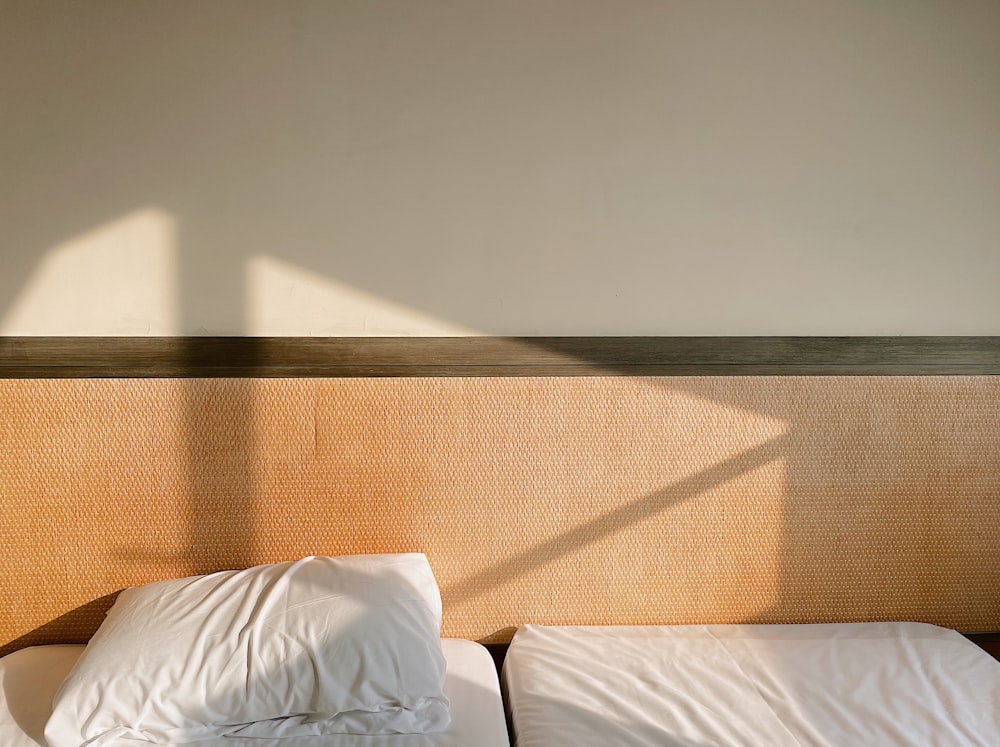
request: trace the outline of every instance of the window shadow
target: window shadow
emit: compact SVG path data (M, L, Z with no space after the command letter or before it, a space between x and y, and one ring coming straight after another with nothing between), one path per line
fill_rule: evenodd
M85 644L95 633L106 612L112 607L121 590L118 590L73 609L27 633L0 646L0 657L21 649L33 646L50 644L53 642Z
M778 437L706 468L669 486L578 525L539 545L520 552L515 556L494 565L442 590L443 598L452 604L465 604L479 595L491 593L496 587L533 571L550 565L560 558L578 551L585 546L599 541L661 512L674 505L693 498L737 477L782 457L784 453L784 437Z
M237 382L202 381L200 386L185 386L185 392L190 496L187 509L189 543L185 560L191 574L203 574L221 570L246 568L257 564L255 528L257 455L254 381L248 379Z
M462 159L495 145L513 154L530 131L494 131L483 141L472 124L488 122L506 100L463 100L440 88L440 108L457 116L455 130L434 129L439 120L411 121L412 83L433 80L457 58L422 43L437 23L459 23L442 8L421 18L415 31L404 32L413 17L386 18L366 5L314 7L309 22L281 4L256 6L236 14L204 7L200 14L176 14L169 4L109 4L78 9L21 3L0 26L0 48L19 64L0 65L0 78L11 113L2 143L6 186L0 206L6 251L0 281L0 309L5 309L27 281L41 252L143 204L162 206L179 220L180 332L244 334L248 302L244 275L248 260L265 253L486 333L500 333L483 297L506 282L526 296L506 300L525 307L524 321L549 297L531 291L556 282L569 289L562 318L600 320L602 310L591 305L595 266L608 278L623 278L618 254L594 243L582 261L539 264L538 243L562 236L499 247L469 226L512 222L494 207L513 191L519 174L506 172L507 190L494 191L495 173L476 173L471 184L463 181ZM790 488L785 500L779 601L761 620L839 603L872 581L857 543L874 537L852 535L849 528L869 515L888 528L879 567L885 593L904 612L906 599L933 596L942 611L969 591L987 595L991 562L974 576L948 575L963 562L961 547L944 546L945 529L967 523L961 496L946 496L949 475L932 474L925 457L944 452L928 423L945 432L961 432L968 410L931 412L916 446L885 442L877 427L895 424L876 401L857 403L868 431L839 430L834 444L823 424L838 421L841 401L813 397L822 412L806 418L760 395L677 377L668 386L790 422L797 446L786 437L769 442L588 522L446 588L449 601L468 601L511 576L551 564L586 543L603 538L774 458L787 459ZM260 556L255 524L258 444L254 385L250 379L225 387L213 384L185 389L188 476L192 499L186 509L190 540L181 562L192 574L253 564ZM363 43L383 51L369 78L399 98L372 101L364 87L336 85ZM854 484L842 485L816 465L852 465L837 448L858 436L875 458ZM816 551L803 543L818 534L828 538L829 574L815 579L797 575ZM892 464L899 461L928 478L926 484L894 494ZM540 120L542 139L571 163L572 150L560 150L565 132ZM403 135L419 139L422 155L415 168L396 147ZM76 629L74 611L24 637ZM489 71L503 48L502 34L474 60ZM661 271L637 279L644 292L662 299ZM343 108L352 108L371 128L344 132ZM441 247L465 245L453 236L467 237L477 253L456 255ZM260 55L272 32L279 37L281 56ZM955 479L962 479L967 463L945 454ZM127 554L132 563L159 562L144 549ZM924 571L915 581L903 571L911 559ZM975 484L978 498L998 485L985 479ZM456 57L468 51L463 33L455 33ZM978 451L984 464L998 464L996 451ZM330 35L330 44L318 45L314 27ZM518 203L525 215L539 219L534 205ZM87 613L108 602L106 597L79 608ZM552 52L537 38L531 45L536 54ZM359 41L349 35L359 27L369 35ZM533 268L532 283L524 284L524 268ZM460 92L462 80L444 80Z

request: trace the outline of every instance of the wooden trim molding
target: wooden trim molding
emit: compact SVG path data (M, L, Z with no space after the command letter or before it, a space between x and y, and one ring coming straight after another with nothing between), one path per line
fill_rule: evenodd
M979 337L449 337L445 338L163 337L0 337L0 378L214 378L378 377L587 376L604 375L669 376L1000 375L1000 336Z

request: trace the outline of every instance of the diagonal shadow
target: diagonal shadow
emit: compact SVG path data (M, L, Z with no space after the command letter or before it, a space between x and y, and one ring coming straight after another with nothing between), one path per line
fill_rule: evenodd
M477 289L462 297L435 283L413 283L414 276L427 278L425 252L412 251L402 258L385 256L385 247L412 247L424 227L424 249L435 244L437 226L453 224L456 202L425 186L421 169L407 170L420 185L391 195L430 195L419 219L392 221L383 222L374 236L363 219L346 221L348 226L364 226L356 235L342 226L350 211L324 189L308 190L298 184L354 190L358 183L328 179L342 165L359 170L369 161L331 152L321 159L324 127L298 126L310 117L286 117L280 106L259 107L258 86L232 85L260 73L261 84L280 87L281 79L269 76L270 69L302 72L292 103L327 100L318 95L331 87L325 73L335 68L334 45L323 45L319 63L301 71L290 61L262 61L255 45L237 39L224 48L231 72L220 78L183 74L193 68L162 64L175 59L172 33L184 31L166 22L170 14L163 7L139 13L112 41L132 40L153 29L158 42L150 55L131 55L137 64L123 68L117 48L101 56L107 66L74 65L79 94L66 99L66 111L92 112L85 118L60 116L37 102L34 89L45 90L46 81L27 77L29 96L18 109L29 113L26 132L45 132L33 120L73 123L62 134L59 178L52 178L32 160L46 141L25 140L24 154L13 164L10 194L0 211L8 224L6 245L18 248L46 247L134 204L137 195L163 205L184 222L185 246L180 248L182 330L203 334L198 321L212 318L219 308L238 317L245 301L239 280L247 258L278 246L280 258L374 289L382 295L489 332L495 322ZM253 389L241 388L216 416L213 395L191 396L188 406L192 501L191 507L191 572L218 569L203 559L222 541L225 566L242 567L252 561L255 444L253 440ZM452 600L473 599L503 580L556 561L587 543L607 536L778 456L784 439L775 439L561 534L446 589ZM0 278L0 305L5 305L29 276L32 264L24 251L13 251ZM401 172L391 158L378 158L375 175L360 183L360 192L376 193ZM502 281L524 274L506 252L484 254L500 258L495 269ZM583 293L564 300L569 316L588 318L592 301ZM360 251L321 251L315 243L320 237L334 237ZM193 51L194 60L213 61L219 39L209 35L210 43ZM128 122L129 137L123 138L98 115L106 111L110 120ZM603 254L572 266L585 267L598 259L608 262L609 277L621 257ZM179 113L164 117L161 97L180 105ZM9 74L20 78L43 65L25 65ZM564 287L583 287L584 276L570 275ZM351 142L378 150L366 133ZM107 176L95 190L91 178L99 169ZM654 287L658 272L639 278ZM100 23L85 28L114 27L99 14ZM434 273L436 282L448 283L448 273ZM205 260L223 251L226 263ZM45 220L40 220L35 205L46 205ZM495 177L487 173L478 187L487 187ZM689 387L688 381L672 380L670 386ZM317 112L332 118L337 106ZM81 105L91 95L100 104ZM58 27L52 20L38 28ZM795 423L795 413L781 414Z
M666 487L592 519L587 522L492 566L443 589L442 596L451 604L466 602L490 591L499 583L523 576L532 570L546 566L588 544L593 543L655 515L672 506L688 500L783 456L788 437L783 434L757 446L743 451Z

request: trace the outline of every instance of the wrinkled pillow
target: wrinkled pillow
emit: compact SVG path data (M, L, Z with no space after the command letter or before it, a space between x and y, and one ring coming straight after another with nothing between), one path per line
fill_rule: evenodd
M441 604L438 586L422 553L335 557L307 557L302 560L161 582L124 590L56 695L45 733L50 747L97 747L119 738L165 744L193 742L223 736L276 738L345 733L365 734L426 733L444 730L449 723L448 702L442 691L446 666L440 646Z

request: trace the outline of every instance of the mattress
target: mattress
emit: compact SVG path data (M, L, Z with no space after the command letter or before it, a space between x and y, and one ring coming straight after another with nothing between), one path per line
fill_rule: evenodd
M457 639L442 639L442 649L448 664L444 690L450 700L452 723L446 732L428 735L360 736L350 735L273 740L267 739L217 739L197 743L206 747L383 747L508 747L508 738L496 669L492 658L485 648L474 642ZM0 660L0 746L5 747L38 747L45 745L42 735L55 692L85 646L55 645L23 649ZM137 743L130 740L127 744L134 747Z
M919 623L862 623L858 624L641 627L523 627L515 634L505 661L502 678L516 747L548 747L597 745L646 746L846 747L855 746L999 747L1000 743L1000 663L956 632Z

